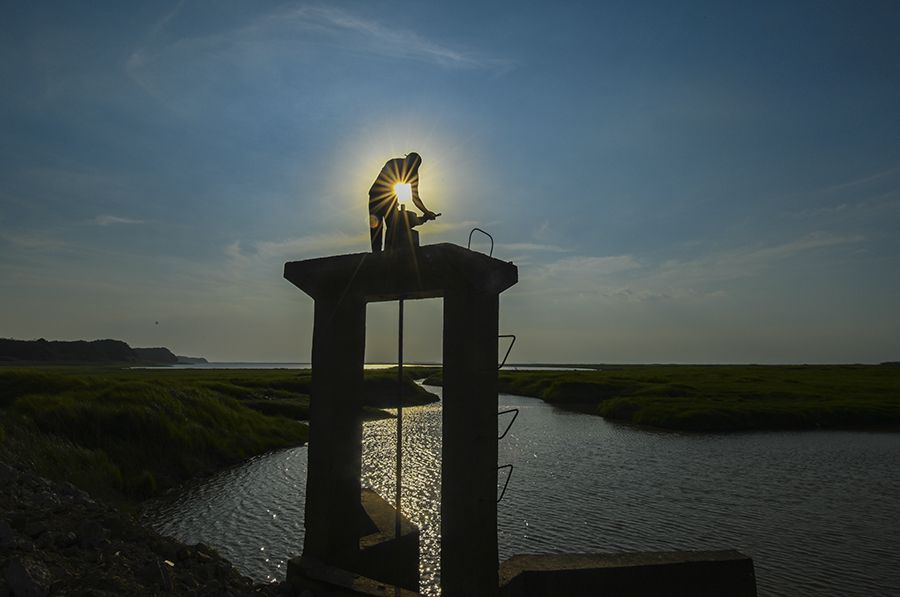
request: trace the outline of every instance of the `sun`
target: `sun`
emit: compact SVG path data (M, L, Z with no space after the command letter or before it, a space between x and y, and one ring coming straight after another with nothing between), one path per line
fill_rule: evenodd
M408 183L397 183L394 187L394 192L397 196L400 202L404 202L408 201L411 197L411 185Z

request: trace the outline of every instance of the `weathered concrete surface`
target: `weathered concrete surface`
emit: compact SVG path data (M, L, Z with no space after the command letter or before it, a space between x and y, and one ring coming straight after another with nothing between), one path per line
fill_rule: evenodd
M571 554L549 555L515 555L500 566L500 597L568 597L574 595L601 595L605 597L755 597L757 593L752 560L735 550L721 551L671 552L647 552L628 554Z
M307 555L290 559L287 568L287 579L298 595L309 589L315 596L339 597L398 597L421 597L420 593L404 589L326 564Z
M350 297L367 302L443 297L447 288L472 289L499 294L518 282L517 269L515 265L448 243L421 246L411 251L390 251L379 253L362 253L334 256L286 263L284 269L285 278L315 299L324 298L336 299Z
M447 597L495 595L498 584L497 502L498 454L497 427L498 397L498 338L499 296L495 293L449 290L444 299L444 324L442 426L443 431L441 513L441 593Z
M360 539L360 563L355 570L359 575L415 591L419 591L419 529L405 516L401 516L401 538L397 539L395 533L395 508L371 489L362 489L361 500L365 516L363 524L363 535Z
M359 564L360 508L363 401L363 365L365 349L365 303L360 300L323 298L316 300L314 322L312 358L313 372L311 392L307 490L306 494L304 554L350 569Z

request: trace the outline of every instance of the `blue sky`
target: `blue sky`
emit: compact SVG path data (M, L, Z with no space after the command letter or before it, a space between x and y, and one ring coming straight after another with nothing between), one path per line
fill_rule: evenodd
M74 339L117 338L137 347L163 345L180 354L230 361L309 361L313 302L281 277L284 262L368 250L366 192L384 161L415 150L423 156L421 196L442 218L421 227L422 244L449 242L465 246L473 226L491 232L494 256L518 265L520 282L501 296L501 332L518 336L511 362L830 363L900 361L900 7L889 2L406 2L185 1L179 2L29 2L7 8L0 26L0 337ZM441 360L441 303L432 300L407 303L406 355L409 360ZM396 303L369 306L367 349L371 362L395 357Z

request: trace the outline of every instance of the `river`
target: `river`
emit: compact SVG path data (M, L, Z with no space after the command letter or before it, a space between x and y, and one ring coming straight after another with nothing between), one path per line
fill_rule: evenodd
M499 465L513 464L512 476L498 508L498 533L501 561L517 553L609 552L736 549L753 558L760 597L900 595L900 433L840 431L761 432L728 434L693 434L651 431L552 406L537 399L500 395L500 410L517 408L520 412L508 435L500 441ZM144 514L152 527L187 543L208 542L253 580L283 580L288 559L302 553L306 447L265 454L189 487L173 499L150 505ZM423 593L438 593L441 414L439 405L404 409L404 512L420 527ZM393 503L395 423L391 420L365 423L362 481ZM501 434L512 415L503 415L497 423ZM503 486L507 468L500 475Z

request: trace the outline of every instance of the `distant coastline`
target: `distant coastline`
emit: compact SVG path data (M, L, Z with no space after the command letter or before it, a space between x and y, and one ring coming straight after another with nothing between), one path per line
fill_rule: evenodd
M0 364L25 366L47 364L136 364L191 365L209 363L205 358L175 355L167 348L162 347L142 348L133 348L122 340L105 339L90 341L49 341L42 338L35 340L23 340L0 338Z

